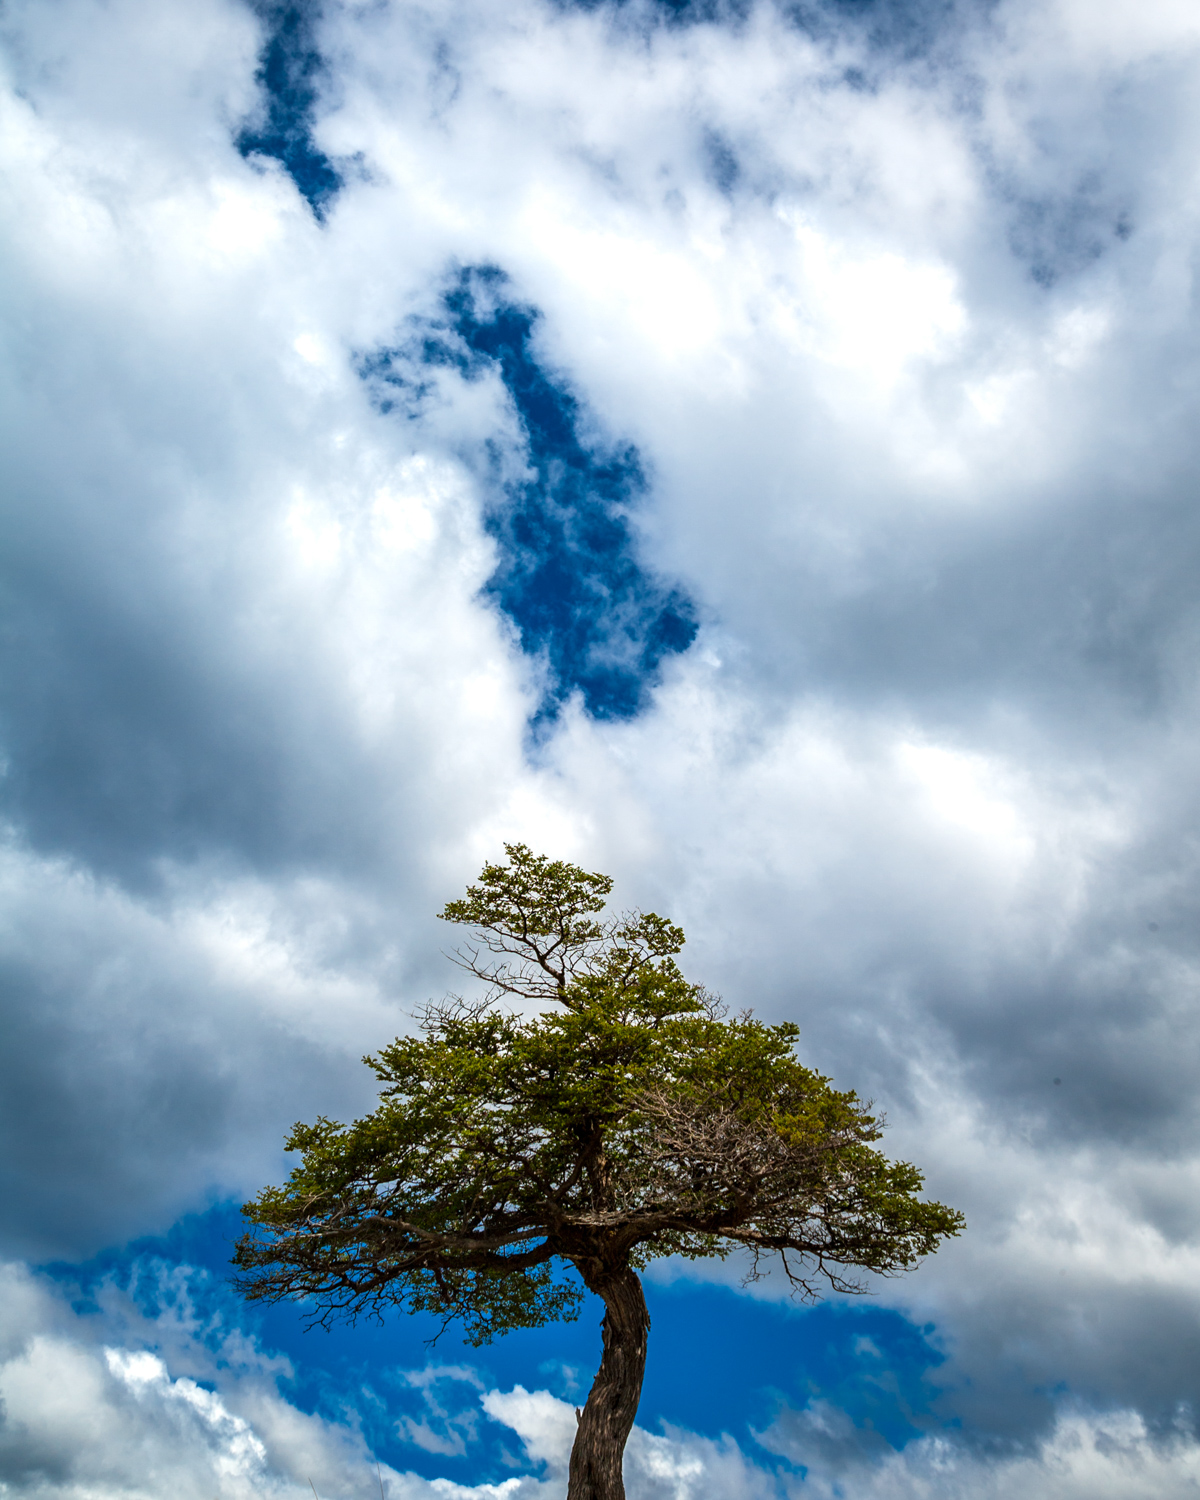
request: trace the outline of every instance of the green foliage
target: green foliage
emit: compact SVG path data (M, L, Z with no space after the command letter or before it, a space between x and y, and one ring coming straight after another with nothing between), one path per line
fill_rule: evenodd
M728 1016L702 988L685 980L675 961L684 934L652 912L598 922L611 881L512 845L507 866L492 865L442 917L473 927L476 939L459 961L494 987L480 1002L450 1001L425 1010L421 1035L401 1037L367 1060L382 1086L379 1108L347 1127L326 1119L295 1127L287 1146L302 1158L284 1186L265 1189L244 1211L253 1228L236 1250L242 1288L251 1298L308 1300L319 1320L400 1306L462 1319L472 1342L577 1313L578 1277L599 1292L620 1272L665 1255L710 1256L745 1247L755 1276L762 1256L777 1256L802 1295L814 1295L819 1281L853 1291L847 1267L889 1274L907 1269L961 1227L961 1215L917 1197L923 1179L910 1163L891 1163L874 1148L880 1125L853 1092L841 1092L795 1057L797 1027ZM509 1013L496 1003L504 993L558 1002L531 1018Z

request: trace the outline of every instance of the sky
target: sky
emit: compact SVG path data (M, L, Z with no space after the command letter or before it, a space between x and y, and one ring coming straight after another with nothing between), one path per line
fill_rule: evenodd
M685 928L684 973L767 1020L799 1023L801 1058L887 1115L886 1150L923 1168L929 1194L966 1212L967 1231L908 1276L805 1308L773 1277L746 1287L738 1260L653 1267L649 1375L625 1467L630 1500L1176 1500L1200 1486L1200 504L1200 13L1186 0L439 0L7 0L1 11L0 704L0 1495L7 1500L368 1500L553 1500L599 1348L599 1311L476 1350L416 1318L309 1331L297 1308L248 1309L227 1284L240 1203L288 1169L281 1143L294 1120L361 1115L376 1099L362 1061L457 983L437 914L509 840L614 876L614 908L655 909Z

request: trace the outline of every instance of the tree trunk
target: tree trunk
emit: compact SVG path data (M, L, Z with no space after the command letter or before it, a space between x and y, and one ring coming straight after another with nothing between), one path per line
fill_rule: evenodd
M597 1282L591 1289L603 1297L607 1309L602 1323L603 1351L601 1363L579 1422L571 1455L567 1500L625 1500L622 1467L624 1449L639 1403L645 1366L650 1322L639 1277L627 1266L609 1279Z

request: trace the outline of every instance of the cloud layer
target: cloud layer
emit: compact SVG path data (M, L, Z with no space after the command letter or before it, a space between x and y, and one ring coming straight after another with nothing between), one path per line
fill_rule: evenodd
M1194 1485L1197 1346L1197 828L1196 222L1200 24L1173 2L856 10L833 6L287 5L11 4L3 21L3 563L0 1139L0 1245L10 1258L78 1260L268 1181L292 1119L368 1106L359 1059L451 981L433 914L511 837L614 873L621 902L667 911L688 930L687 969L739 1005L801 1022L807 1059L886 1108L893 1148L924 1166L934 1194L967 1210L970 1234L883 1298L941 1341L933 1414L900 1452L798 1386L759 1436L644 1432L632 1452L637 1495L756 1493L1175 1495ZM83 1322L15 1269L4 1478L14 1494L303 1493L281 1431L321 1458L324 1487L357 1494L355 1429L292 1408L259 1353L241 1374L199 1374L147 1331ZM469 1391L525 1444L506 1496L554 1492L566 1410L531 1370L521 1395ZM450 1494L395 1469L393 1494Z

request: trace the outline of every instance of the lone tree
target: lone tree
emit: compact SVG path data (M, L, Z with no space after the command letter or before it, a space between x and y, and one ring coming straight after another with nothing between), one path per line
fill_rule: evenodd
M880 1138L879 1122L853 1092L841 1092L794 1057L798 1028L729 1015L703 988L684 979L675 961L683 931L651 912L599 921L612 880L515 845L440 915L474 930L456 959L490 986L483 1000L434 1003L422 1013L423 1035L399 1038L367 1061L383 1085L378 1109L348 1127L328 1119L295 1127L286 1146L303 1157L284 1186L264 1189L243 1211L253 1227L237 1245L238 1287L252 1300L305 1300L320 1324L398 1306L463 1320L471 1343L578 1314L581 1283L605 1302L602 1361L579 1421L570 1462L568 1500L623 1500L622 1457L639 1402L650 1324L638 1272L656 1256L709 1257L745 1249L753 1279L769 1258L809 1300L825 1284L840 1292L862 1291L850 1269L896 1275L960 1230L960 1213L916 1196L923 1179L915 1166L888 1161L870 1145ZM550 1007L528 1019L499 1005L505 995Z

